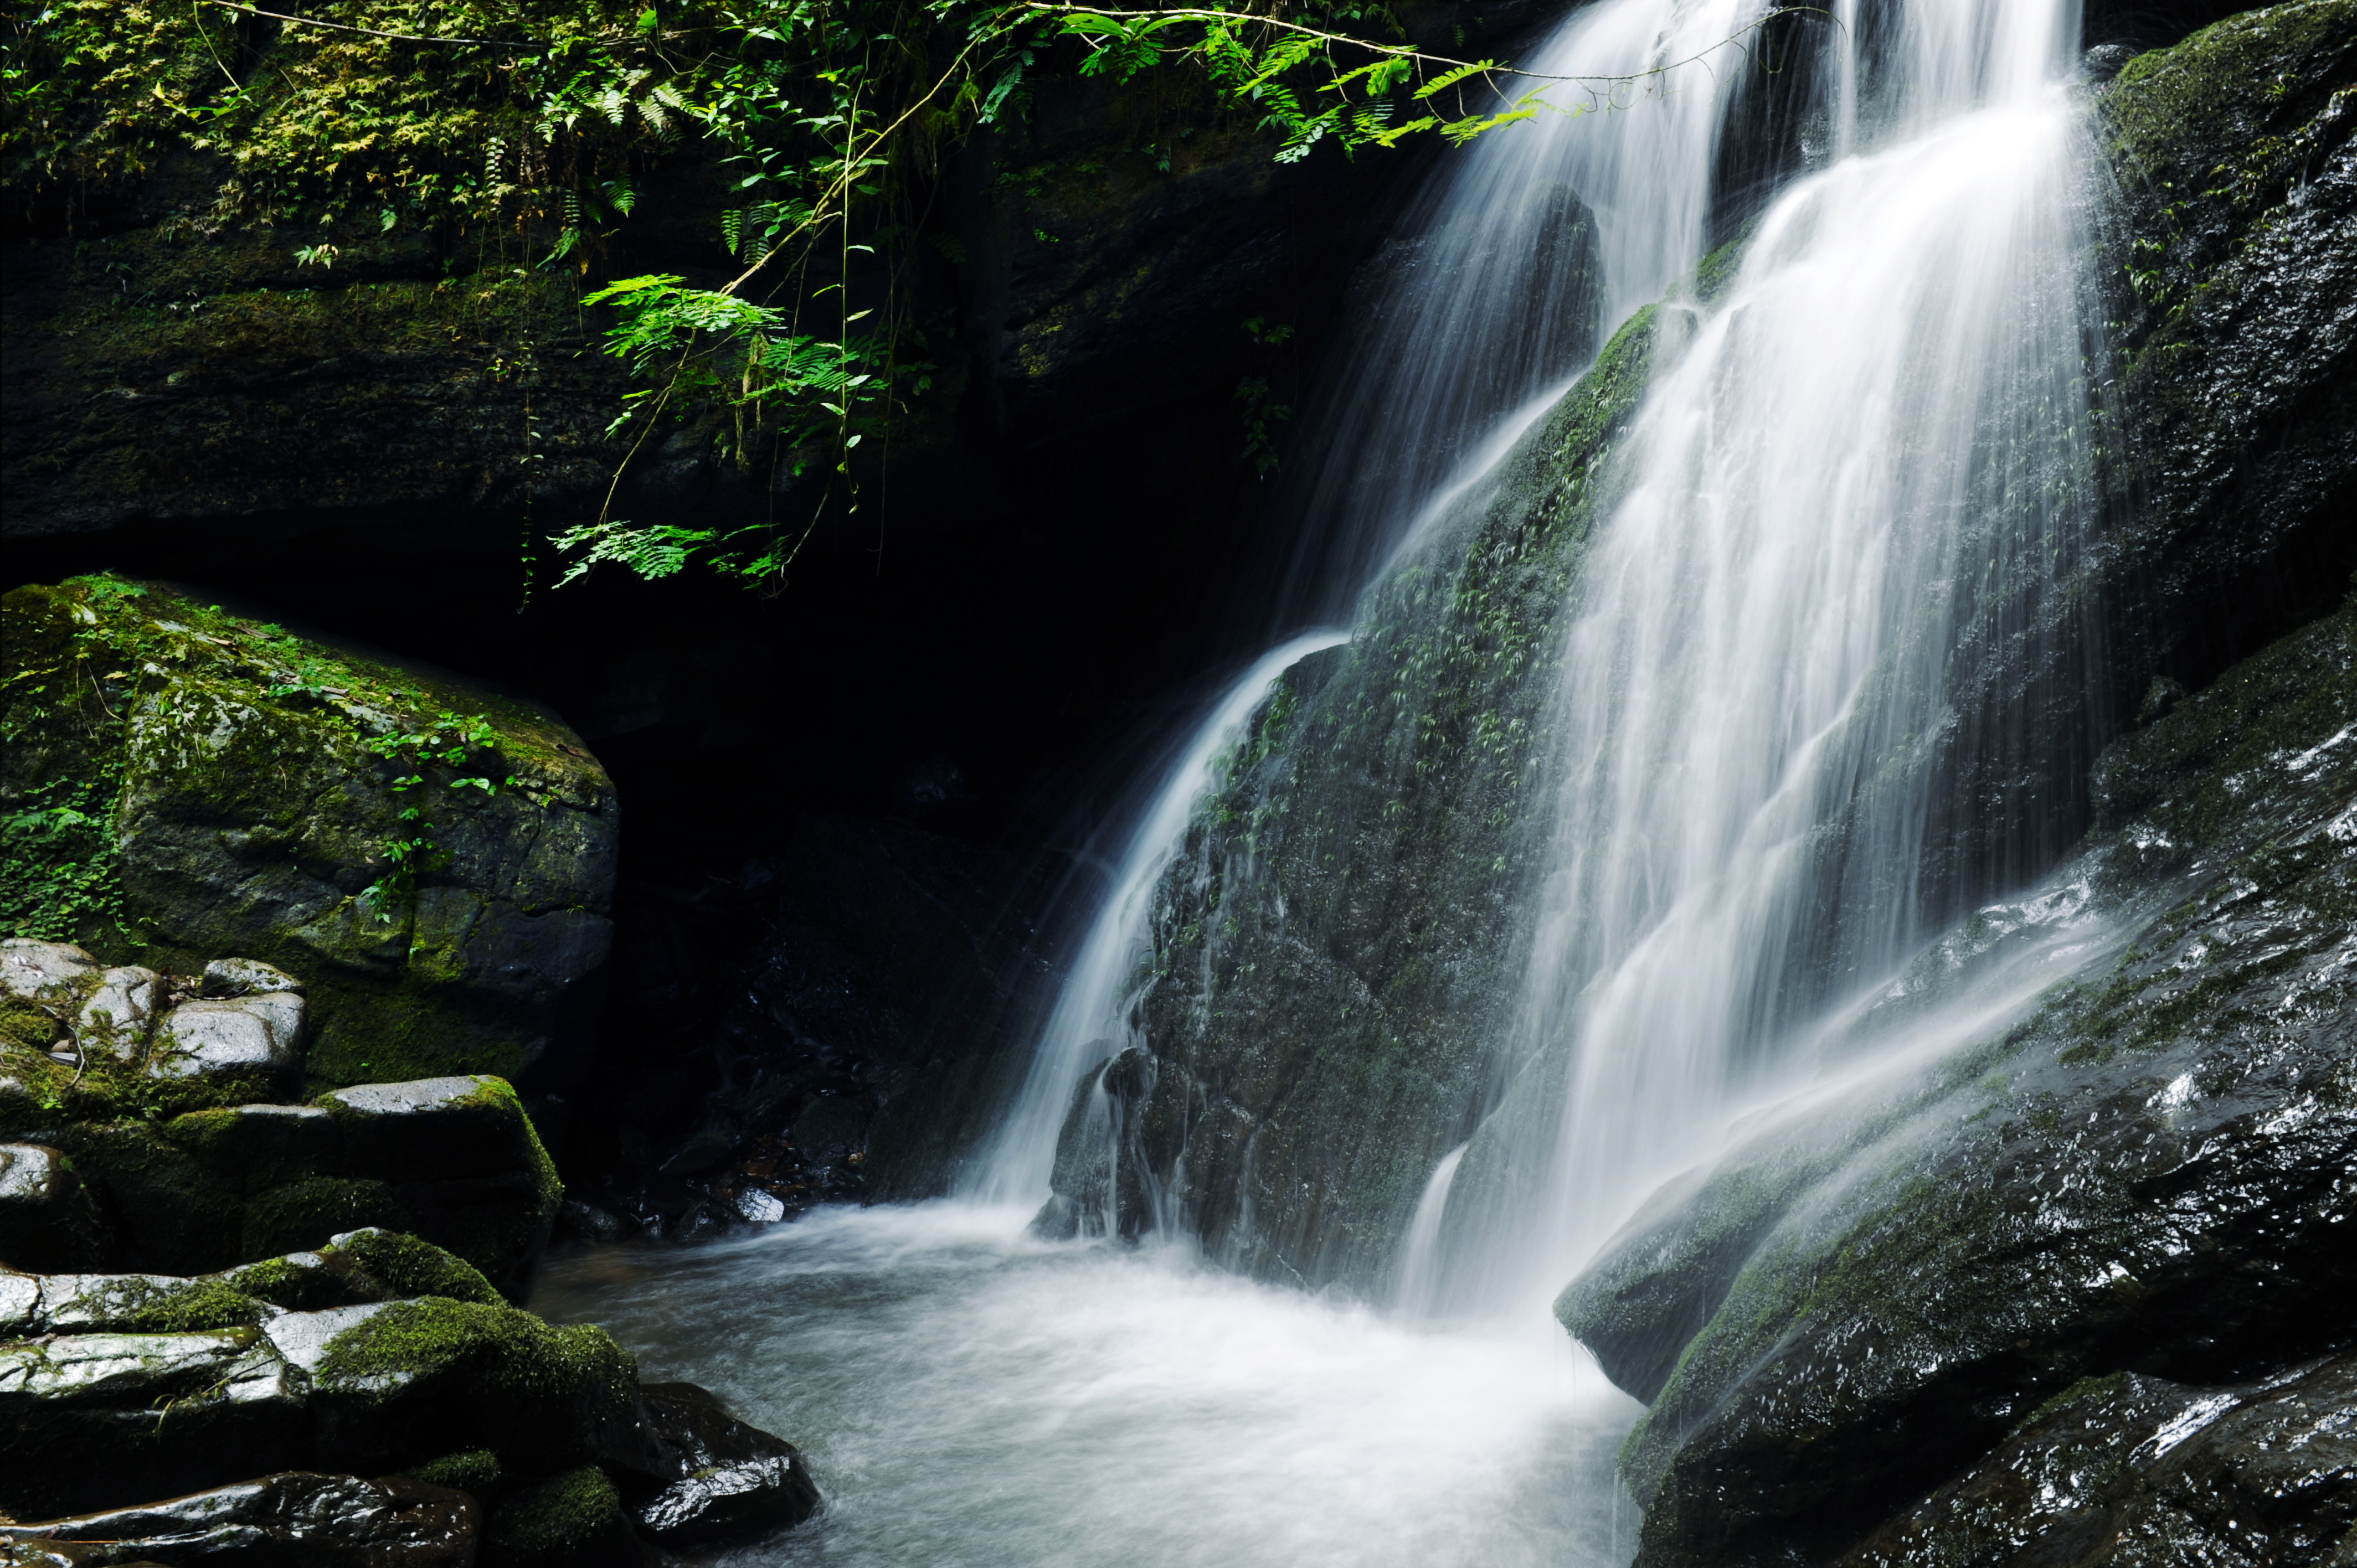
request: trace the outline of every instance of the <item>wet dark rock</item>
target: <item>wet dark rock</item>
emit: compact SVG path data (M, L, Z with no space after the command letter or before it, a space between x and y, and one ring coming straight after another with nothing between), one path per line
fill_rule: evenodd
M2345 0L2302 0L2228 17L2175 47L2138 55L2096 94L2093 125L2107 155L2114 208L2105 243L2106 313L2118 359L2110 392L2126 441L2106 478L2115 493L2097 569L2105 579L2133 586L2105 655L2125 712L2156 673L2195 687L2304 618L2328 610L2357 564L2357 325L2346 305L2357 293L2357 251L2346 240L2357 214L2357 99L2348 90L2357 61L2357 30Z
M371 1481L348 1476L289 1472L137 1507L0 1528L0 1540L27 1552L53 1549L64 1561L80 1564L128 1564L149 1561L171 1564L233 1563L259 1568L471 1568L478 1561L482 1510L473 1497L401 1477Z
M1145 1158L1138 1144L1139 1116L1157 1078L1157 1066L1152 1055L1133 1045L1084 1070L1077 1080L1066 1117L1060 1129L1050 1182L1051 1197L1031 1224L1036 1234L1058 1240L1116 1234L1134 1240L1155 1224ZM1096 1043L1110 1051L1110 1040Z
M1625 323L1587 373L1368 596L1351 643L1307 657L1281 680L1158 888L1153 926L1155 979L1139 1005L1138 1026L1157 1069L1134 1122L1137 1173L1111 1190L1127 1203L1158 1187L1169 1212L1224 1262L1276 1279L1372 1284L1442 1155L1470 1133L1489 1089L1487 1047L1510 964L1513 906L1530 872L1521 791L1546 713L1544 674L1590 527L1616 494L1609 458L1647 384L1664 314L1650 306ZM1153 1222L1134 1206L1114 1222L1125 1232ZM1725 272L1724 259L1706 270L1705 291Z
M735 1418L715 1394L693 1383L646 1384L642 1389L650 1426L676 1458L676 1476L656 1489L641 1477L630 1494L630 1510L643 1530L664 1546L685 1546L800 1524L818 1510L822 1499L802 1456L793 1445Z
M622 1217L600 1207L567 1197L560 1206L556 1224L558 1232L584 1240L600 1242L617 1242L633 1233L636 1228Z
M32 1144L0 1144L0 1262L27 1271L85 1268L102 1265L113 1252L113 1241L100 1211L66 1155L58 1149Z
M2194 1387L2125 1372L2075 1385L2042 1408L1971 1469L1840 1557L1836 1568L1968 1568L1977 1564L2053 1563L2076 1568L2168 1568L2196 1563L2341 1563L2357 1542L2357 1362L2345 1356L2236 1387Z
M580 1466L525 1487L502 1500L492 1512L485 1536L486 1560L523 1568L641 1568L652 1556L640 1541L612 1482L595 1466Z
M2357 1255L2345 1242L2357 1143L2357 988L2347 957L2357 865L2346 848L2357 803L2357 603L2244 663L2105 753L2094 779L2098 832L2039 897L1988 910L1919 964L1923 996L1937 995L2036 903L2101 913L2115 934L2088 978L2049 989L2018 1023L1939 1069L1932 1080L1761 1133L1724 1164L1663 1197L1566 1290L1557 1310L1626 1388L1657 1395L1622 1454L1623 1477L1648 1510L1641 1563L1667 1567L1828 1560L1944 1478L1973 1468L2029 1411L2081 1380L2125 1374L2202 1386L2266 1380L2348 1341ZM1878 1006L1900 1026L1921 1003L1911 983Z

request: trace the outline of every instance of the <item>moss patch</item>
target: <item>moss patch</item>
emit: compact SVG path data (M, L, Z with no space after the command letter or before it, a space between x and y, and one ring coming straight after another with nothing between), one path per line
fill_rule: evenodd
M502 1300L480 1272L461 1258L411 1235L385 1230L368 1230L344 1238L340 1244L328 1250L331 1258L347 1261L378 1284L386 1297L433 1296L465 1302L496 1305Z
M497 1454L484 1448L448 1454L403 1473L410 1477L426 1484L464 1491L482 1500L497 1497L504 1474Z
M595 1541L600 1534L625 1529L619 1497L611 1481L595 1466L585 1466L557 1475L517 1493L494 1511L486 1536L486 1552L490 1560L522 1568L562 1563Z

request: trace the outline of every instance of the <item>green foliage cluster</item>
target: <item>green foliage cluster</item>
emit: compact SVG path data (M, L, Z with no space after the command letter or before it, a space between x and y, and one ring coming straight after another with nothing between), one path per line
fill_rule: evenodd
M1026 115L1038 84L1060 77L1164 84L1178 72L1289 162L1330 141L1348 155L1428 132L1458 143L1549 109L1577 114L1610 101L1627 81L1534 77L1491 59L1460 60L1418 49L1383 3L1318 0L1287 7L1245 0L1148 9L1016 0L320 0L284 13L232 0L140 4L59 0L7 17L0 171L14 191L80 193L136 176L178 151L217 155L230 175L191 228L286 228L297 265L331 269L354 231L514 231L536 269L589 274L600 239L634 212L650 168L692 143L724 171L726 188L712 226L742 271L716 289L666 273L613 280L586 298L615 317L608 346L643 381L608 433L628 442L615 481L663 419L725 411L741 464L762 435L783 469L825 478L813 518L737 532L633 524L610 511L560 537L566 583L605 562L660 578L696 560L772 592L827 507L858 508L851 455L931 380L925 339L909 313L899 274L924 224L912 194L936 174L942 150L977 127ZM1257 377L1237 389L1247 456L1264 474L1274 460L1273 426L1289 414ZM854 255L885 274L854 302Z

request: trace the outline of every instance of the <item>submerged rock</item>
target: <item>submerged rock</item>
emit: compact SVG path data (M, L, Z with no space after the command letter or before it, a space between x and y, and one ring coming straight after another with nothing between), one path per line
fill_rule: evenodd
M403 1477L367 1481L355 1477L289 1472L145 1505L21 1525L0 1525L0 1541L16 1543L20 1550L50 1549L61 1562L86 1564L166 1562L174 1564L232 1563L258 1568L472 1568L478 1563L482 1509L474 1498Z

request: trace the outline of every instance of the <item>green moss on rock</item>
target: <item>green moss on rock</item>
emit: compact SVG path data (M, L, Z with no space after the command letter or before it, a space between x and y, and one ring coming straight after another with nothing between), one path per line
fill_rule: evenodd
M403 1472L411 1478L428 1484L463 1491L481 1499L494 1498L500 1492L504 1474L497 1455L487 1449L471 1449L447 1455Z
M338 1237L326 1253L362 1272L387 1296L433 1296L465 1302L495 1305L502 1300L479 1271L460 1257L411 1235L373 1228Z
M485 1536L486 1552L492 1560L520 1568L554 1568L589 1552L604 1537L621 1536L627 1542L629 1525L614 1484L596 1466L585 1466L565 1472L517 1492L495 1509Z
M313 1176L266 1191L245 1205L240 1251L248 1258L285 1252L317 1243L324 1236L367 1227L410 1228L416 1220L387 1183L379 1180Z

